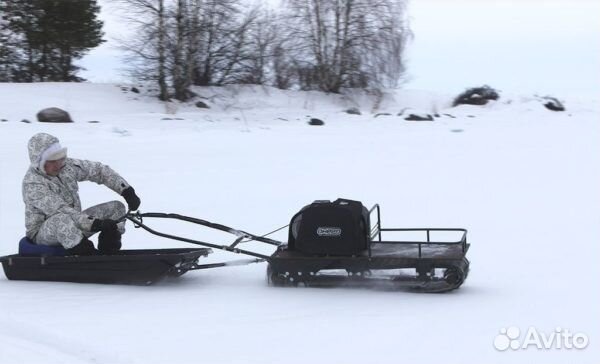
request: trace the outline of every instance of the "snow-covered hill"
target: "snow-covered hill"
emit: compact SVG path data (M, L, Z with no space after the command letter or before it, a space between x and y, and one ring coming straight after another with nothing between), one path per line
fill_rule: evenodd
M46 131L59 137L71 156L107 162L138 190L144 211L180 212L261 234L286 224L296 211L311 200L344 197L362 200L367 205L381 203L383 225L402 227L463 227L469 230L471 273L465 285L451 294L433 295L360 289L267 288L263 265L190 272L177 280L146 287L17 282L0 277L0 363L384 363L531 363L593 363L600 353L596 341L600 334L600 298L598 294L600 223L600 105L597 98L581 99L560 95L568 111L549 112L535 95L505 95L490 105L450 107L453 95L407 90L378 95L355 92L343 96L255 87L201 88L194 90L211 109L199 109L193 104L163 104L150 97L145 87L139 95L128 86L92 84L0 84L0 255L13 254L24 229L20 184L28 165L26 142L35 132ZM589 345L584 349L517 350L497 351L493 344L502 327L535 328L550 335L558 327L589 336ZM181 247L185 244L161 239L131 227L123 240L128 248ZM222 241L222 236L180 223L156 222L157 228L193 238ZM72 124L42 124L34 120L38 110L53 106L68 110L76 122ZM85 206L119 197L105 188L83 182L80 192ZM434 121L410 122L402 117L411 112L440 114ZM215 252L207 262L237 258L222 252ZM311 117L325 120L325 126L308 126ZM361 115L346 114L351 107L359 108Z

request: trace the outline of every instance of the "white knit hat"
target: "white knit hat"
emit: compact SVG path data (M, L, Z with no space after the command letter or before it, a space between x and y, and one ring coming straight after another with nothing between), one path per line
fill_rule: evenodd
M44 164L48 161L52 161L62 159L67 157L67 148L61 147L60 143L55 143L51 145L41 154L39 166L40 170L44 170Z

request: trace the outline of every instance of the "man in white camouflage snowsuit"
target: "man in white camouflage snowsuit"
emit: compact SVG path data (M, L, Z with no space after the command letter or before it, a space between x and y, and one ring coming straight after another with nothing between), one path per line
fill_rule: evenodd
M124 221L119 222L115 221L124 216L126 212L124 204L118 201L111 201L82 210L78 190L78 181L91 181L104 185L124 197L130 210L136 211L141 203L133 188L118 174L109 167L97 162L67 158L67 148L62 148L57 137L44 133L37 133L28 141L28 150L31 164L23 180L22 191L25 204L25 214L26 236L33 242L40 245L63 246L70 255L91 255L100 253L107 254L116 253L121 247L121 235L125 232ZM88 238L97 232L100 232L97 251Z

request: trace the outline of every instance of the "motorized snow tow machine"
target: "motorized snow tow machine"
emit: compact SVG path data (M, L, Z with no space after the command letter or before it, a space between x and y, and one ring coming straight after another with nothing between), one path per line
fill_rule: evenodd
M267 281L274 286L378 286L409 289L425 292L444 292L458 288L465 280L469 271L467 230L459 228L382 228L380 207L377 203L369 210L359 201L338 199L333 201L318 200L302 208L291 220L290 224L265 235L260 236L203 220L178 214L129 212L124 218L154 235L202 246L203 248L185 249L123 250L114 255L67 256L62 248L37 246L24 238L20 243L19 254L0 257L7 278L13 280L58 281L92 283L150 284L168 276L180 276L188 271L262 262L267 262ZM145 221L151 218L175 219L230 233L236 237L230 245L221 245L159 232L148 226ZM199 264L199 259L211 253L212 249L218 249L249 256L253 258L219 263ZM252 241L277 247L271 256L240 248L242 244ZM288 243L271 239L266 236L289 226ZM383 240L389 235L396 235L395 240Z

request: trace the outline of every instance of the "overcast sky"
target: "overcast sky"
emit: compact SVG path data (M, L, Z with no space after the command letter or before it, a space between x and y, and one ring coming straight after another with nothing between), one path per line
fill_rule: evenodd
M600 1L591 0L410 0L407 13L414 36L407 49L407 83L402 87L406 88L450 92L457 92L467 87L488 84L504 91L525 93L556 94L600 93ZM118 15L119 10L107 0L99 0L102 7L101 19L105 21L106 43L91 52L80 63L88 69L82 76L93 82L121 82L127 80L120 70L123 66L120 52L115 47L114 38L128 32L128 26L120 21Z

